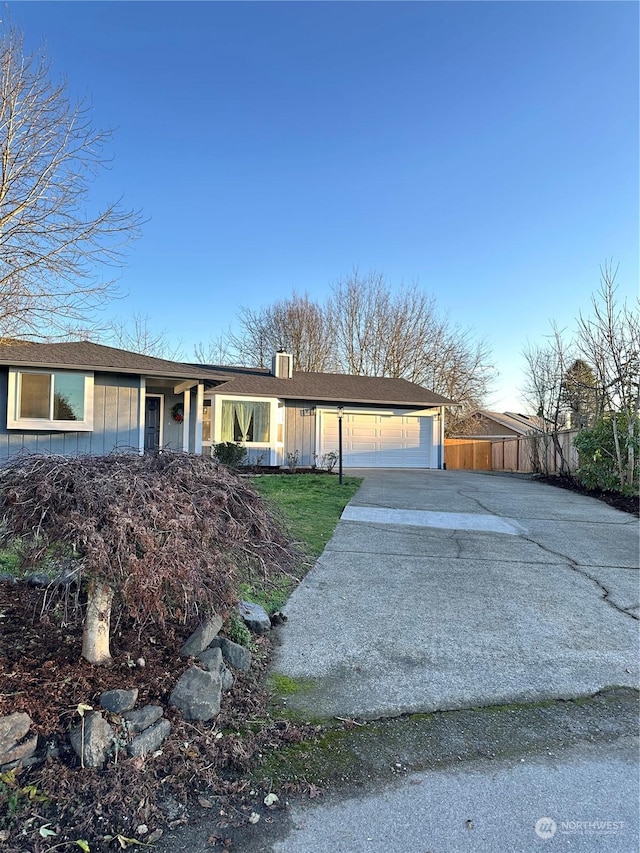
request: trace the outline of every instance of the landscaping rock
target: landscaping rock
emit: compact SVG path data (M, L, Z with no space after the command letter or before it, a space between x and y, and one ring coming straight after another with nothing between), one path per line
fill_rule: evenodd
M86 768L93 768L98 769L102 768L115 738L113 729L102 716L100 712L89 712L84 719L84 738L82 724L71 730L69 737L72 747Z
M220 647L217 645L207 649L198 655L197 658L205 667L208 671L219 672L222 666L224 666L222 651Z
M28 733L32 723L29 715L23 712L17 712L10 715L0 718L0 769L8 769L22 763L33 755L37 748L38 742L37 733L28 738Z
M128 711L121 716L127 723L128 730L132 733L137 734L147 729L159 720L163 714L163 710L160 706L150 705L146 705L141 709Z
M184 644L180 651L180 655L183 657L195 656L204 651L211 643L221 629L223 622L222 618L216 614L211 616L196 629Z
M218 647L221 649L225 663L232 668L244 671L248 671L251 665L252 659L251 651L227 638L216 638L210 647Z
M100 701L100 706L111 713L118 714L129 711L134 708L138 695L138 688L130 689L112 689L101 694Z
M227 667L224 662L221 648L216 646L208 649L198 655L198 659L210 672L216 672L220 675L223 692L230 690L234 682L234 678L231 672Z
M229 691L233 686L235 680L233 675L224 663L220 670L219 674L221 679L221 683L222 689L225 692Z
M25 577L25 582L31 586L38 587L47 587L52 582L52 578L48 574L42 573L38 573L34 572Z
M268 633L271 629L271 620L266 610L258 604L246 601L241 601L238 605L238 610L244 622L249 629L255 633L261 635Z
M139 756L151 753L158 749L164 741L169 736L171 729L171 725L169 721L162 718L149 727L136 737L128 744L127 749L131 756Z
M7 750L0 755L0 770L4 771L19 766L17 765L27 766L35 762L32 758L38 747L38 735L36 733L20 742L15 744L12 749Z
M193 665L181 676L171 694L169 701L171 705L175 705L183 714L186 719L205 721L211 719L219 713L222 687L221 679L218 673L203 670Z
M10 585L14 586L17 585L17 578L13 575L7 572L2 572L0 575L0 582L6 582Z
M23 712L15 712L13 714L0 718L0 756L6 744L12 745L26 736L32 724L31 719L27 713Z
M68 561L66 565L62 567L58 575L54 579L54 583L58 586L68 586L74 582L78 583L80 576L80 572L77 566L74 566L74 561Z

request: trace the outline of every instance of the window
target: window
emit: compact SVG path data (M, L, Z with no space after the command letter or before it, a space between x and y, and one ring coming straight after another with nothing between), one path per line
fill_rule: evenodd
M47 429L77 431L90 431L93 427L93 375L88 373L26 370L10 369L9 375L7 427L17 429Z
M270 436L270 402L235 401L223 400L221 412L221 442L229 441L247 443L268 443Z

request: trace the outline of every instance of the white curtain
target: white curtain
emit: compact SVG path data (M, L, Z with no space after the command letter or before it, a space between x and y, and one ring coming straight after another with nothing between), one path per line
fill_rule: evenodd
M265 402L254 403L253 418L253 442L269 442L269 420L270 404Z
M250 402L222 401L221 434L221 441L235 441L235 422L237 421L240 433L240 442L269 442L269 425L270 404L266 402Z
M230 401L222 401L221 428L221 441L226 442L234 442L234 404Z
M241 435L240 439L242 442L246 442L248 438L254 407L253 403L236 402L234 405L235 414L239 425Z

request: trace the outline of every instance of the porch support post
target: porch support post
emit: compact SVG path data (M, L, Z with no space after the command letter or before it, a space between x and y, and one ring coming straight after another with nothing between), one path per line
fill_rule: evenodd
M185 453L189 451L189 441L191 421L191 414L190 410L191 394L190 389L186 389L183 393L183 421L182 426L183 430L182 437L182 449Z
M195 439L194 452L197 454L202 454L202 441L203 419L204 383L199 382L196 391L196 410L195 433Z
M146 409L146 381L144 376L140 376L138 398L138 451L140 455L144 454L145 446L145 431Z

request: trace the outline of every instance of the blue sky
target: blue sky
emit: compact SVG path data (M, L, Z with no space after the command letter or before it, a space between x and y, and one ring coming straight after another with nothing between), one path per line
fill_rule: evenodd
M638 3L630 2L257 2L73 2L11 2L8 9L31 47L45 41L56 72L66 75L71 93L91 99L95 126L114 128L113 163L94 188L96 199L120 197L149 217L120 280L127 297L107 309L123 318L140 311L182 344L186 358L193 358L193 344L216 336L233 323L240 305L255 309L298 291L323 300L334 281L354 269L383 272L391 283L415 283L434 294L441 309L491 345L499 375L489 404L498 409L522 409L522 350L528 341L541 341L553 319L567 328L598 286L600 265L609 259L619 264L620 295L636 295L638 279Z

